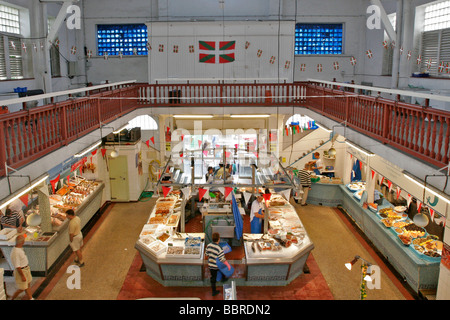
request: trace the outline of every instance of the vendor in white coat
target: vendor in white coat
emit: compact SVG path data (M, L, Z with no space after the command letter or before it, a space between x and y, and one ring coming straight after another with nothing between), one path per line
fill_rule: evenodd
M258 195L256 199L253 202L251 206L250 217L251 229L251 233L254 234L262 233L262 224L264 217L264 212L262 204L263 199L264 199L262 195Z

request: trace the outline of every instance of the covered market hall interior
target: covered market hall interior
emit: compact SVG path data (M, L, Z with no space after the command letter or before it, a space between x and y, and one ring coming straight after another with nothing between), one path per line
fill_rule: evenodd
M0 280L0 300L159 300L450 300L450 232L447 224L450 207L450 89L450 1L402 0L119 0L1 0L0 5ZM219 245L232 272L220 268L216 279L209 260L214 243ZM25 269L30 271L31 280L20 280ZM82 236L81 248L73 243Z

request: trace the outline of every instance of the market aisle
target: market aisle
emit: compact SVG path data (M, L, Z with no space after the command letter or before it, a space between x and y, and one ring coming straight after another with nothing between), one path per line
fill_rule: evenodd
M300 218L315 246L312 252L328 285L336 300L355 300L359 299L360 292L359 288L360 284L360 268L361 264L359 261L350 271L346 269L345 264L353 259L356 254L376 265L380 266L381 272L381 289L367 290L367 300L398 300L413 299L413 298L390 271L367 243L358 234L354 228L346 219L343 213L340 213L338 209L320 206L310 205L303 207L291 201L298 213Z
M115 300L123 284L125 278L136 254L135 243L140 232L148 217L156 199L152 199L146 202L118 203L113 204L112 208L108 208L100 220L89 233L85 240L84 253L85 267L81 268L81 289L75 289L71 290L67 288L66 282L70 274L65 273L74 258L73 253L71 257L59 271L53 283L40 295L38 299L53 300Z
M73 260L73 255L60 270L54 280L38 298L47 300L98 299L137 299L146 297L194 297L202 299L222 299L222 295L211 297L209 288L203 287L192 288L170 287L165 288L148 276L142 268L142 261L134 246L142 227L145 223L155 199L146 202L130 203L117 203L110 206L88 235L84 251L87 266L81 269L82 273L81 290L69 290L65 284L69 275L64 272ZM370 248L335 208L310 205L303 207L293 203L315 247L307 262L310 272L299 277L286 287L269 287L271 290L264 290L264 298L259 287L239 287L239 299L268 299L359 300L359 264L351 272L343 266L357 254L382 267L381 290L368 290L367 300L394 300L411 299L406 290L398 287L400 282L394 278Z

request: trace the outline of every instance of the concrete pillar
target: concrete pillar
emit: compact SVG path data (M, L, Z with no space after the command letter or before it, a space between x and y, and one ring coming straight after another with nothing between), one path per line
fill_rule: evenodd
M412 3L412 0L404 0L403 3L402 36L402 41L398 44L404 47L403 55L407 55L409 50L413 51L414 37L415 13L415 7ZM402 88L408 85L409 78L412 72L412 66L415 65L405 58L400 60L399 73L399 88Z
M392 69L392 77L391 88L396 89L398 88L399 80L400 53L400 47L402 42L403 22L402 24L403 18L403 4L404 0L397 0L396 29L396 44L394 48L393 62Z
M37 47L37 51L30 47L30 51L33 55L33 72L36 85L36 89L40 88L46 93L52 92L52 85L50 61L50 55L48 43L45 39L47 35L47 9L46 5L38 1L32 1L30 16L30 28L31 32L30 34L31 38L40 39L45 47L41 50L39 41L36 43Z

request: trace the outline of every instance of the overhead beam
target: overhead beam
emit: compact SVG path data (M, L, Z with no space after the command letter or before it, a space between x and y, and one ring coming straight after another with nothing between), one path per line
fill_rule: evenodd
M376 6L379 7L381 16L380 15L381 21L382 21L385 28L386 32L391 40L397 43L397 36L391 23L382 4L380 0L371 0L371 3Z
M53 24L52 25L50 30L47 36L47 43L52 43L55 39L59 29L61 25L65 19L67 14L67 9L71 6L74 1L72 0L63 0L55 1L51 0L48 0L44 1L40 1L44 3L47 2L63 2L62 6ZM75 0L76 3L79 0Z

